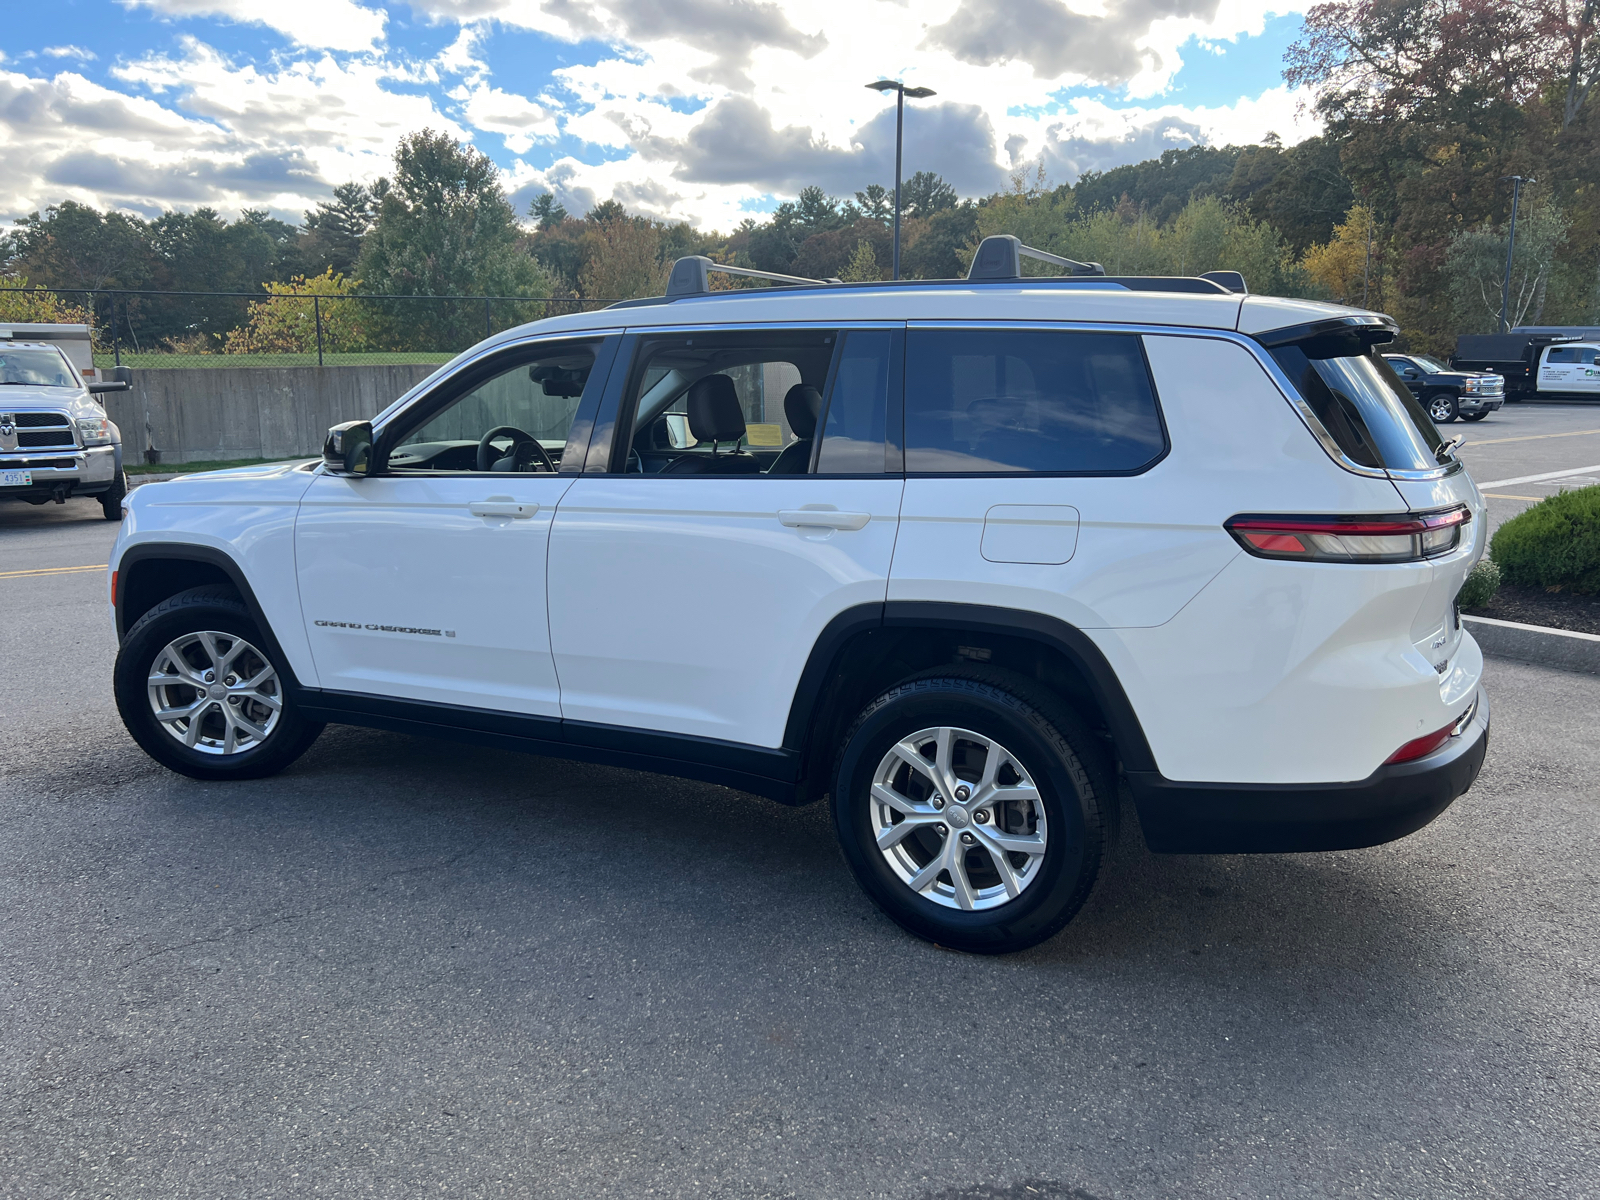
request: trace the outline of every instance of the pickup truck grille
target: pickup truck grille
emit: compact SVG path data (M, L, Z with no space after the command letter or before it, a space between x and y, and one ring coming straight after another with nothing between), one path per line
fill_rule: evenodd
M27 412L11 414L0 413L0 423L11 423L16 429L16 444L19 449L34 449L52 450L75 449L76 443L72 419L68 414L60 412Z

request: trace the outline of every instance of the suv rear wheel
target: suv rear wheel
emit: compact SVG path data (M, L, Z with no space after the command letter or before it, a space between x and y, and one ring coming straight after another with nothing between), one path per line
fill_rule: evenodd
M846 738L833 791L833 815L841 847L858 882L883 912L910 932L947 947L982 953L1005 953L1023 949L1053 936L1077 913L1089 895L1107 847L1115 797L1101 749L1079 719L1031 682L1006 672L949 670L897 684L867 706Z
M236 593L222 586L193 589L165 600L134 623L119 651L113 675L118 709L130 734L150 756L178 773L209 780L257 778L277 773L304 753L324 727L299 716L285 688L286 672Z

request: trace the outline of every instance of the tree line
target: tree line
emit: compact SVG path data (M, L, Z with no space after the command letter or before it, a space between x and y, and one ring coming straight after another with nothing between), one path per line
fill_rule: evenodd
M1600 75L1599 0L1534 0L1508 7L1477 0L1330 0L1313 8L1285 63L1288 82L1313 87L1326 131L1297 145L1197 146L1053 186L1040 168L1019 170L1001 193L964 200L933 171L918 171L902 189L902 273L912 279L962 276L981 237L1010 232L1032 245L1126 275L1242 270L1253 290L1369 306L1396 315L1412 349L1447 351L1457 334L1493 329L1499 309L1513 174L1537 180L1523 191L1510 301L1513 323L1600 323L1600 124L1592 91ZM489 295L606 301L660 293L672 260L687 253L783 274L857 281L888 277L893 193L878 183L841 198L813 186L726 234L629 214L613 200L571 215L547 192L516 213L488 157L426 129L401 140L389 178L341 185L297 226L248 209L231 223L206 207L149 220L67 202L19 220L3 247L7 275L56 289L127 288L346 296L355 291L422 297ZM138 301L145 337L172 346L251 350L305 339L298 310L239 302ZM469 343L483 327L482 313L347 306L343 341ZM530 319L546 310L531 300L495 319Z

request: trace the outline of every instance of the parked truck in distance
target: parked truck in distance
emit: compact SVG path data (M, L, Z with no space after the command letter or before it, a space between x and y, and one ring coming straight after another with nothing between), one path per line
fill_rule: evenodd
M1505 396L1508 402L1541 398L1600 400L1600 368L1596 361L1600 351L1600 329L1583 328L1531 327L1493 335L1464 335L1458 338L1456 353L1450 358L1450 366L1458 371L1492 372L1505 378Z

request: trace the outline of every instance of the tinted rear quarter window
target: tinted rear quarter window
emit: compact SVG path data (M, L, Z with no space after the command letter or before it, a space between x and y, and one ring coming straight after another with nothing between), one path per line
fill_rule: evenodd
M1139 471L1165 454L1166 438L1140 340L1136 335L1005 329L957 330L916 329L910 332L906 358L906 471L927 474L1115 474Z
M1400 470L1426 470L1440 466L1437 452L1443 442L1424 408L1398 376L1392 364L1374 351L1354 352L1348 338L1330 337L1276 347L1270 352L1321 423L1347 457L1362 466Z

